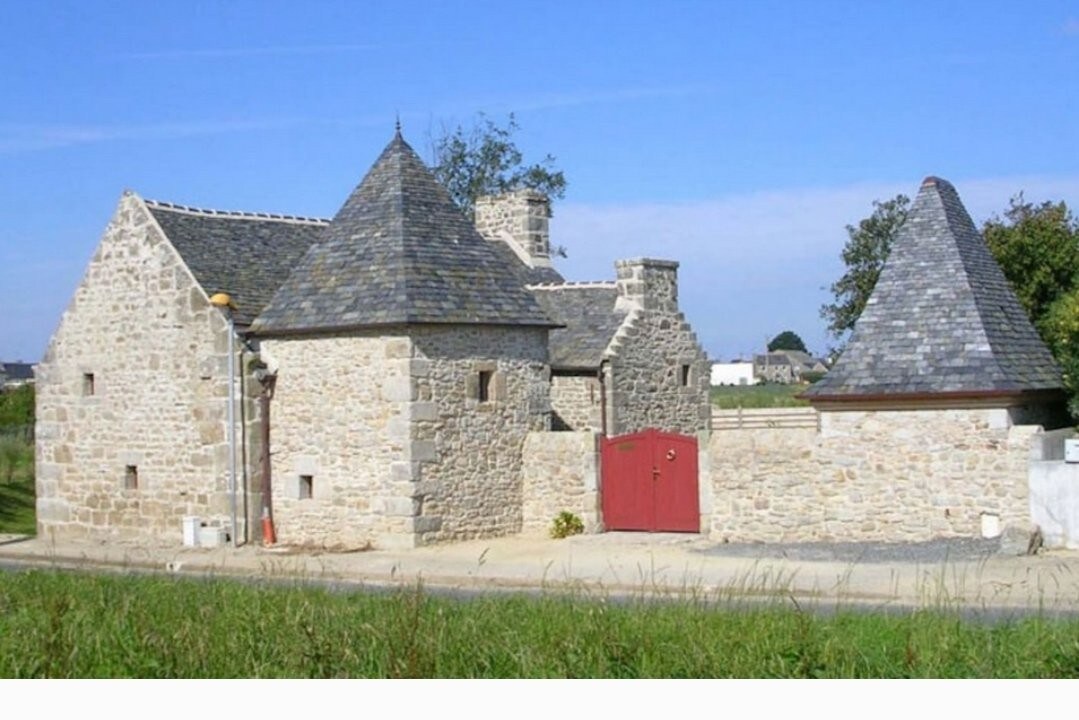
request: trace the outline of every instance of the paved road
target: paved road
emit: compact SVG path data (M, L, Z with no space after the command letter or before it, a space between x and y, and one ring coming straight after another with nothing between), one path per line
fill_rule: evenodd
M878 610L902 611L914 607L942 607L996 615L1033 609L1054 614L1079 612L1079 552L1050 552L1031 557L1006 557L989 553L992 544L982 541L941 541L901 545L877 543L717 544L695 535L612 533L556 541L538 537L510 537L396 551L326 552L281 547L270 550L257 547L198 549L170 545L148 546L129 543L50 543L41 538L0 543L0 560L12 565L168 573L180 575L317 582L337 587L390 588L417 584L459 596L494 590L583 593L611 598L684 597L718 602L775 601L827 608L849 605Z

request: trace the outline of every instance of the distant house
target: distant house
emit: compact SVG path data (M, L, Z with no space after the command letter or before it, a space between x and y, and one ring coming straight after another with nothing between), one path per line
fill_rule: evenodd
M34 376L33 365L26 363L17 362L13 363L0 363L0 389L8 389L34 383Z
M751 361L736 360L726 363L713 363L711 367L711 385L715 386L726 385L750 385L757 384L758 380L754 372L754 365Z
M791 350L780 350L754 356L753 369L753 374L755 378L769 382L783 384L803 382L805 377L811 374L827 372L829 366L821 359L813 357L807 352Z

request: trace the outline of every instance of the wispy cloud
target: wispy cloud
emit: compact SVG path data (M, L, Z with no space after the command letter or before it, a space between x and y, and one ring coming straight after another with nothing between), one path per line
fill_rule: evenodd
M905 182L879 182L828 188L790 189L730 196L692 203L597 205L570 203L557 206L551 227L553 243L566 246L570 257L559 266L571 280L611 278L615 259L639 256L657 256L680 261L680 302L708 352L723 359L756 350L766 338L788 328L800 334L814 351L825 351L828 342L818 308L831 299L828 288L844 271L839 255L847 237L845 227L870 214L873 199L887 199L901 192L913 197L921 178ZM1008 208L1008 198L1022 190L1029 201L1062 200L1079 207L1079 177L1042 177L1030 176L964 180L952 177L969 212L978 224Z
M376 44L317 44L310 45L249 47L188 49L141 51L119 54L114 57L123 60L156 60L213 59L273 56L304 56L349 53L382 49L387 46Z
M280 118L200 120L177 122L163 122L134 125L64 125L0 124L0 154L22 153L114 141L177 139L188 137L284 128L319 122L334 122L301 117L284 117ZM340 121L349 125L366 125L387 122L385 117L377 118L358 118L352 121Z

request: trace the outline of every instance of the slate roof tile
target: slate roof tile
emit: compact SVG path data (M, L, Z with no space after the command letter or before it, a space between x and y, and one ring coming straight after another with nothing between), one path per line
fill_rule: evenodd
M403 323L442 323L555 326L490 242L484 239L452 202L448 194L398 132L334 218L320 241L310 249L251 327L263 334L329 330Z
M898 235L874 289L848 343L832 371L803 394L810 399L856 399L860 396L948 393L987 394L1060 389L1060 370L1026 315L950 182L932 177L925 180Z
M598 369L606 349L627 315L628 311L615 311L618 290L614 283L591 283L577 284L568 283L553 285L531 285L529 288L550 317L565 326L549 333L549 359L553 370L591 370Z
M206 293L228 292L236 304L235 319L238 324L248 325L268 302L307 251L321 236L327 224L324 220L201 210L146 199L148 209Z

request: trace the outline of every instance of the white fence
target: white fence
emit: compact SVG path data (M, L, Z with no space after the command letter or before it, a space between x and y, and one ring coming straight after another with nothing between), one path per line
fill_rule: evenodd
M713 408L712 413L711 427L713 431L748 429L819 429L819 413L811 407L788 407L790 408L719 409Z

